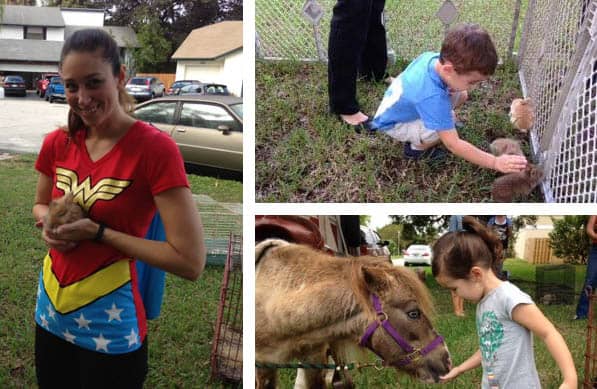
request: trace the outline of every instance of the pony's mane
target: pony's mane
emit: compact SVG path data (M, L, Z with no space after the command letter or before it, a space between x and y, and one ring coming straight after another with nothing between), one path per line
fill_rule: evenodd
M389 286L397 283L398 287L407 289L409 294L416 300L422 313L431 320L435 315L434 305L430 294L425 285L421 282L413 271L402 267L396 267L383 260L376 257L367 257L356 257L351 260L351 281L358 303L364 311L370 315L371 319L375 318L376 314L370 300L369 293L365 281L361 275L364 267L378 269L382 270L385 278L382 282Z

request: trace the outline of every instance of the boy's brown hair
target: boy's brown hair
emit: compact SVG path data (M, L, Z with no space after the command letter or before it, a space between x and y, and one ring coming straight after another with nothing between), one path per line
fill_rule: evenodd
M460 74L473 71L477 71L483 75L488 76L492 75L495 71L498 59L497 53L494 45L488 32L476 24L460 24L448 31L442 44L439 61L443 64L448 61L453 65L456 72Z

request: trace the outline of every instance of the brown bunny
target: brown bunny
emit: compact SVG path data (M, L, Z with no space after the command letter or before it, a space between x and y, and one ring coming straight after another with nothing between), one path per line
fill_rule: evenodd
M528 196L535 187L540 183L544 176L542 168L536 165L528 163L524 171L506 174L496 179L492 186L492 197L495 202L512 202L513 198L520 196Z
M64 224L71 223L85 217L85 213L78 203L75 203L72 192L67 192L65 195L59 198L52 200L49 205L49 210L43 220L44 228L49 230Z
M518 155L522 156L524 155L521 148L520 144L517 140L509 138L496 138L490 145L490 150L493 155L498 156L505 154L512 155Z
M510 120L514 127L521 131L526 133L534 124L534 117L533 104L531 98L523 99L518 98L513 100L510 109Z

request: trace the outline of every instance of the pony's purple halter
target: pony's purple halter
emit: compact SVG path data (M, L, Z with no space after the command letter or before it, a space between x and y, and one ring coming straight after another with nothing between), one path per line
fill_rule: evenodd
M371 295L372 302L378 316L378 319L371 323L366 329L364 334L359 342L360 346L367 347L376 354L378 353L368 345L368 341L376 330L381 325L386 331L407 354L403 359L399 360L398 365L400 366L404 366L417 361L438 346L444 341L443 337L439 335L425 347L418 349L413 348L394 328L388 320L388 316L382 309L380 300L378 296L374 294Z

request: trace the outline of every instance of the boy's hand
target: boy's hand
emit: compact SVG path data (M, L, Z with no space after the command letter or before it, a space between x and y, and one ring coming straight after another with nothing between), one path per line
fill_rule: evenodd
M524 156L514 155L508 155L504 154L495 158L495 162L494 169L503 173L513 173L522 171L526 168L527 162L526 158Z
M462 373L459 368L459 366L452 368L446 375L442 376L440 376L440 383L444 383L448 382L452 380L458 376Z

